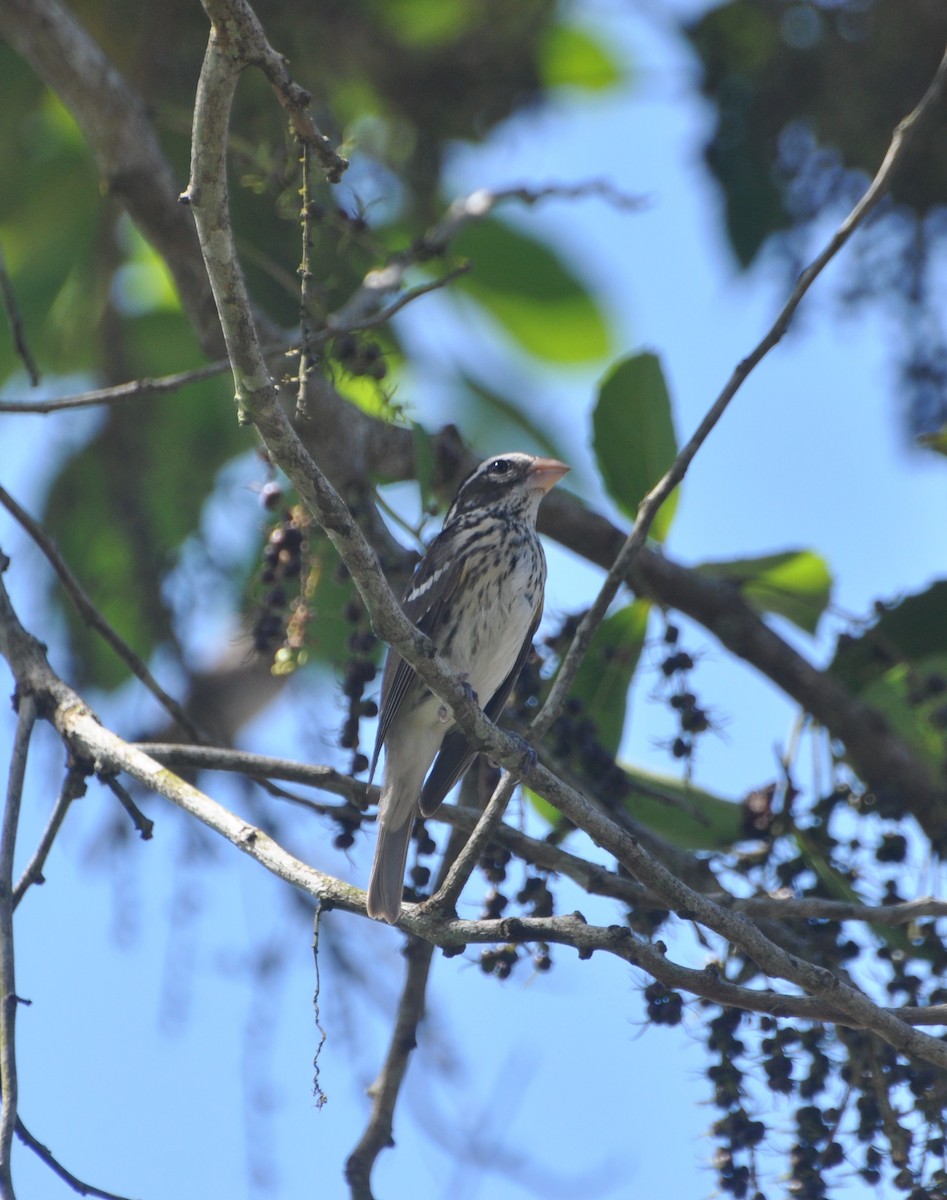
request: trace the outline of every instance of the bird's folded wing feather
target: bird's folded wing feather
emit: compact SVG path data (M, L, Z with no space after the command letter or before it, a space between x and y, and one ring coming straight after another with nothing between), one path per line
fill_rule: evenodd
M422 632L430 636L439 625L444 608L462 582L469 567L469 558L450 557L438 551L438 539L435 539L411 580L402 602L402 608L406 616ZM388 654L382 680L380 717L370 772L370 781L374 774L380 752L415 674L413 670L392 647Z
M477 753L460 730L455 730L446 736L421 792L420 805L421 816L432 816L450 790L467 769ZM540 622L542 611L541 605L528 631L512 668L497 690L484 706L484 713L492 722L496 722L505 707L517 679L531 650L533 638Z

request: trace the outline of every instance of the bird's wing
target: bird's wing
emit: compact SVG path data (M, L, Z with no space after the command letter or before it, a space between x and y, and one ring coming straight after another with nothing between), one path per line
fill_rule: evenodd
M422 788L420 800L420 812L424 818L433 814L451 789L469 767L477 752L469 743L462 731L454 730L445 737L431 770ZM495 724L505 707L517 679L532 648L532 642L542 615L541 604L522 644L514 665L497 690L484 707L484 714Z
M443 609L462 582L468 570L470 561L468 557L449 557L439 549L439 539L435 539L413 576L402 602L402 608L405 614L420 631L429 635L438 625ZM370 772L370 781L374 774L380 752L412 680L416 678L414 671L392 647L388 653L382 680L380 717Z

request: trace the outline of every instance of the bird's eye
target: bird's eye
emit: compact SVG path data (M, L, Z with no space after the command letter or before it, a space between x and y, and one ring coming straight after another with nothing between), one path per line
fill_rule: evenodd
M493 461L490 466L490 473L497 475L503 475L509 472L511 468L511 462L506 459L500 458Z

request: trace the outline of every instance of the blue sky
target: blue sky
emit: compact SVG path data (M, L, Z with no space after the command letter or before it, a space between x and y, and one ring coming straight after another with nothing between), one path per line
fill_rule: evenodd
M48 884L33 891L17 913L18 991L34 1003L19 1014L21 1111L25 1121L82 1179L147 1200L266 1194L247 1185L247 1166L273 1177L275 1197L343 1198L342 1165L368 1114L363 1091L376 1072L403 971L398 933L336 913L328 922L365 975L359 982L326 949L323 956L321 1081L330 1102L318 1113L312 1099L312 958L307 920L260 868L221 847L210 871L203 850L182 867L183 823L155 803L156 839L130 842L118 866L96 862L94 836L115 801L95 786L65 824L47 868ZM705 1197L713 1191L703 1058L696 1015L674 1030L645 1029L640 980L619 963L596 958L576 968L566 951L547 976L519 969L506 984L484 977L470 960L437 960L427 1021L396 1119L396 1151L383 1155L377 1171L378 1197L426 1196L466 1200L566 1196ZM647 347L659 351L672 387L679 436L689 435L735 364L761 336L782 302L774 271L739 276L721 236L717 197L699 166L697 150L709 116L691 94L692 65L659 25L615 5L594 12L634 71L621 94L514 120L485 147L456 154L455 189L602 177L651 200L645 213L619 214L596 200L542 206L516 218L552 236L565 254L604 284L616 330L616 354ZM693 465L667 548L684 563L810 546L830 562L839 612L865 614L875 598L917 590L943 572L945 475L941 461L906 448L890 386L889 330L881 314L841 322L829 304L832 270L800 311L799 326L753 375ZM688 642L700 652L697 687L725 717L723 736L704 739L696 765L696 780L733 797L773 776L776 751L795 715L774 689L695 631ZM535 393L575 464L591 475L589 411L600 366L552 375L497 355L495 367ZM41 445L47 455L60 418L8 418L19 454L5 456L3 483L36 509L41 481L29 465ZM52 803L62 754L47 731L34 750L20 840L21 860L34 847ZM654 677L637 688L622 753L630 760L669 771L660 743L672 732L665 708L648 700ZM434 297L405 318L404 334L433 368L438 354L462 355L446 301ZM290 850L355 881L366 879L370 839L362 839L349 862L329 848L326 830L301 816ZM250 748L291 754L300 712L319 712L318 702L294 692L246 733ZM552 548L547 606L552 617L587 600L598 574ZM0 545L15 557L7 579L28 625L34 605L24 581L34 556L0 515ZM46 1200L70 1194L23 1150L15 1167L20 1196ZM444 410L433 371L416 379L410 398L419 419L431 425L458 415ZM253 985L249 963L275 945L287 959L262 992ZM463 1147L510 1161L489 1176L457 1156ZM831 638L811 642L786 630L815 659L825 658ZM170 940L167 916L183 907L192 915ZM242 479L233 479L233 504L253 503ZM236 792L216 779L204 781L224 803ZM247 1097L250 1074L266 1092L261 1106ZM308 731L314 743L329 746L332 731ZM0 744L5 762L11 726L2 722ZM582 903L583 911L609 919L607 907Z

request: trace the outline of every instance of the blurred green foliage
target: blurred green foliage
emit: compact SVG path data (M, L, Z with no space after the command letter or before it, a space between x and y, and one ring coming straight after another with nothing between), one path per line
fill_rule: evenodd
M597 92L618 82L622 71L608 48L547 0L528 0L514 6L494 0L352 0L324 5L264 2L255 6L272 45L288 55L294 78L313 91L313 110L326 132L353 156L353 167L340 190L313 180L313 323L348 299L368 271L411 243L443 209L443 161L454 139L482 141L497 123L561 87ZM198 340L183 313L164 265L101 188L92 156L74 120L9 47L0 44L0 156L19 167L0 176L0 236L29 342L44 374L85 378L91 388L200 366ZM128 403L108 409L90 440L62 462L48 494L43 521L104 614L145 660L175 637L164 585L182 544L197 531L219 467L254 444L234 419L231 384L224 378L191 385L171 399ZM230 147L233 221L253 301L275 326L292 331L298 322L301 245L298 154L281 111L260 73L248 71L238 88ZM471 261L464 294L527 353L556 363L603 358L610 344L607 323L588 286L544 242L492 219L469 229L451 261ZM151 111L167 154L184 187L188 168L190 112L209 26L200 6L178 0L141 9L132 24L116 0L88 0L75 5L75 13ZM389 328L373 332L371 354L384 358L386 383L350 370L351 358L327 364L339 389L363 409L390 419L400 411L388 402L402 360L397 335ZM126 668L83 632L69 605L65 605L80 681L112 688L126 679ZM532 417L473 377L457 376L472 425L505 403L508 418L525 429ZM341 600L330 589L331 570L320 573L321 629ZM14 376L18 366L10 338L0 338L0 382ZM315 638L314 656L339 657L342 637ZM235 606L250 581L233 579Z

